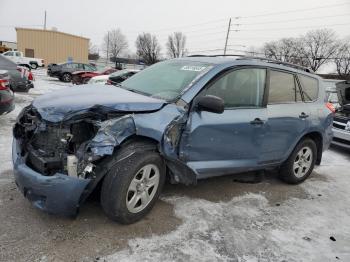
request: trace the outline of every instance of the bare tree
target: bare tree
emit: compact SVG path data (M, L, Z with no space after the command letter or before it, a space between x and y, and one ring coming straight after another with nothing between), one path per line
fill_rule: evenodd
M316 71L324 64L328 62L331 57L335 55L339 47L335 32L329 29L320 29L318 30L309 31L305 36L301 37L301 43L298 47L298 52L300 52L302 58L304 63L314 71Z
M340 46L337 53L336 54L335 62L337 70L338 75L342 77L344 77L350 79L350 46L349 42L345 40L338 45Z
M168 36L168 40L166 44L168 56L171 58L176 58L185 56L186 54L187 53L185 48L186 44L186 36L181 32L174 32L173 34Z
M108 31L105 35L103 41L103 48L104 52L109 54L109 57L117 58L123 51L127 50L128 46L128 43L124 34L122 34L121 30L118 28Z
M139 57L148 65L150 65L155 63L159 61L160 55L160 49L161 49L157 39L153 34L153 36L149 33L142 33L144 34L139 34L136 40L136 52Z
M301 51L300 53L301 40L298 38L283 38L281 39L276 41L272 41L267 43L263 46L263 50L265 57L285 62L297 64L304 66L306 66L306 62L304 60Z

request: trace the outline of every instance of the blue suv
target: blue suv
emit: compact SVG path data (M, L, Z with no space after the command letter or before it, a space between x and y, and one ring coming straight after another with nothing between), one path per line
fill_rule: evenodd
M14 127L13 158L15 179L18 187L34 206L50 213L75 216L79 208L94 189L101 188L101 204L106 214L112 219L121 223L132 223L144 217L153 207L167 178L173 183L195 184L199 179L248 171L272 169L278 169L282 180L291 184L300 183L308 177L316 164L320 164L323 152L329 145L332 139L332 113L325 101L325 92L320 78L305 68L267 59L240 56L230 57L207 57L200 56L169 60L156 64L142 71L113 88L90 85L66 89L41 96L21 112Z

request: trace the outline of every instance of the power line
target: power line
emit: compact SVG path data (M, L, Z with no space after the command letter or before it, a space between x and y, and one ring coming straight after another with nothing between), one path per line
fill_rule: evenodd
M242 29L239 31L263 31L286 30L302 29L309 28L325 28L329 27L338 26L350 25L350 23L342 23L340 24L333 24L325 25L307 26L298 27L278 28L273 28L251 29Z
M259 14L250 16L242 16L239 18L253 18L267 16L277 15L291 13L298 12L302 12L314 10L323 9L333 7L346 5L350 5L350 2L345 2L341 3L335 4L321 6L309 8L298 9L283 11L267 13L263 14Z
M235 20L242 19L255 18L260 17L277 15L291 13L299 12L303 12L315 10L328 8L347 5L350 5L350 2L345 2L341 3L321 6L320 6L309 8L298 9L282 11L276 12L266 13L248 16L233 16L232 19L237 19ZM159 28L161 29L151 30L144 30L134 31L136 34L141 31L150 31L153 33L164 31L175 30L182 28L194 27L204 25L215 23L219 23L217 22L223 23L230 17L226 17L226 18L207 21L202 23L193 24L181 25L175 27ZM226 24L222 26L226 27ZM202 29L198 29L199 32ZM208 29L203 29L206 30Z
M312 17L302 18L295 19L281 20L276 20L264 22L250 23L243 23L241 24L242 26L249 25L265 24L278 23L288 22L301 21L317 19L321 19L333 17L347 16L350 15L350 13L345 13L347 14L341 14L325 16Z

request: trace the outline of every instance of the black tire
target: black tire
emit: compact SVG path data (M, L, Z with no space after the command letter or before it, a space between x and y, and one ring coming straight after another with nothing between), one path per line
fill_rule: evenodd
M280 168L280 178L285 182L289 184L298 184L302 182L307 179L312 172L315 165L316 160L317 156L317 148L315 142L311 139L307 138L299 142L292 152L288 158ZM305 150L307 147L312 153L312 159L309 161L310 165L309 169L305 173L301 173L298 177L295 173L300 170L299 169L303 170L303 167L294 168L294 164L298 165L297 161L302 161L298 155L301 150Z
M146 150L133 150L138 147L133 143L118 151L118 158L113 158L110 163L112 167L104 179L101 192L101 204L104 211L109 218L123 224L131 224L143 218L152 208L159 197L165 181L166 175L166 171L165 164L158 152ZM127 200L129 187L135 176L142 167L151 164L157 166L160 172L158 187L151 201L143 209L136 213L130 212L127 206ZM135 153L130 155L130 151Z
M69 73L64 73L61 78L60 80L64 82L71 82L72 78L72 75Z
M34 70L38 68L38 64L36 63L31 63L30 65L33 70L34 68Z

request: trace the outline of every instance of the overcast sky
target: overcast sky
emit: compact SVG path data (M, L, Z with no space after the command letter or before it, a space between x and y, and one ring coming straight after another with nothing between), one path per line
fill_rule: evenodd
M90 38L93 43L100 46L104 35L109 29L120 28L128 39L130 52L135 52L135 40L139 32L150 32L157 36L162 45L162 52L165 53L165 42L169 34L175 31L183 31L187 36L187 47L192 53L210 49L215 53L220 53L215 49L221 49L224 45L229 16L233 18L233 30L239 30L230 32L229 44L231 49L247 50L252 46L261 46L264 42L282 37L297 36L313 29L326 27L334 29L340 37L350 36L350 0L295 0L291 1L273 0L246 0L242 1L228 0L146 0L142 1L118 0L110 1L98 0L59 0L54 1L44 0L1 0L0 17L0 40L16 41L15 26L42 28L44 17L44 11L47 10L47 25L48 29L55 27L60 31L79 35ZM238 52L230 49L230 54Z

